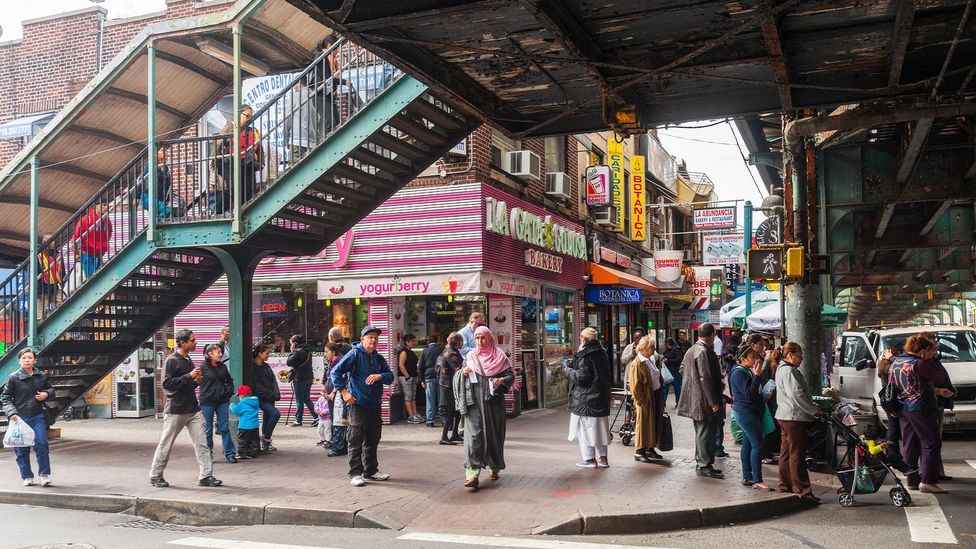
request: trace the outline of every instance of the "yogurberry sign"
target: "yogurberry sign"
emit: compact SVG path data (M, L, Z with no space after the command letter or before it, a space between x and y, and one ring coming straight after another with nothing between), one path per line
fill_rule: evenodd
M550 216L542 217L518 207L509 209L505 201L486 196L486 230L498 234L511 237L517 240L580 259L586 259L586 240L584 234L573 229L556 224Z

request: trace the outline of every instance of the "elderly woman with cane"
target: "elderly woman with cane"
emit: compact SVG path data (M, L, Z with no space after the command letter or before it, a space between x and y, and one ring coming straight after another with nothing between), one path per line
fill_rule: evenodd
M597 339L598 335L594 328L588 326L580 333L580 346L566 374L571 384L570 390L569 407L571 411L569 431L569 440L578 439L583 460L575 465L582 468L608 468L607 450L610 440L609 416L610 410L610 367L606 351Z

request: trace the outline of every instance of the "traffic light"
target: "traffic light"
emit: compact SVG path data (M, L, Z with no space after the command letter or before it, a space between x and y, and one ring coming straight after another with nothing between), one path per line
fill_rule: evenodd
M792 247L786 249L785 272L785 276L789 278L802 278L804 271L804 248L800 247Z

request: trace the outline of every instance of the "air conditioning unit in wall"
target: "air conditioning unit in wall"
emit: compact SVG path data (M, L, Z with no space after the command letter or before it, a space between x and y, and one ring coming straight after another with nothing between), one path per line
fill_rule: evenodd
M539 180L542 174L540 157L530 151L515 151L508 153L508 171L511 175Z
M612 206L603 206L601 207L593 208L591 211L591 215L595 223L599 225L609 226L614 224L616 216L616 207Z
M545 189L545 193L556 198L566 200L570 199L570 180L566 173L561 172L546 173Z

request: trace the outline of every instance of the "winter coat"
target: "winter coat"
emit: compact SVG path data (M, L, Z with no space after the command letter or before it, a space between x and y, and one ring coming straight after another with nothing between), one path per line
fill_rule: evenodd
M712 405L724 406L724 397L722 393L721 376L717 356L712 349L708 348L703 341L697 341L685 355L681 367L683 377L681 395L677 409L678 416L687 417L695 421L709 421L713 416Z
M435 342L429 344L421 353L419 361L419 373L422 379L427 380L433 380L439 378L438 373L437 364L439 356L443 353L444 348Z
M570 382L569 407L570 411L578 416L589 417L607 417L610 413L611 376L607 352L599 342L594 340L586 343L576 354L570 366L565 373Z
M290 354L285 363L295 371L294 378L294 382L312 382L314 378L312 359L312 355L310 351L306 346L302 346L294 352Z
M230 404L230 408L232 413L239 417L238 425L238 429L257 429L259 425L258 412L260 407L258 398L252 396L248 396L241 399L240 402Z
M199 401L201 405L212 405L227 404L231 397L236 393L234 389L235 385L230 373L225 364L218 362L216 366L211 365L208 358L201 366L203 377L199 390Z
M658 441L658 423L659 407L655 398L660 391L656 394L653 388L652 372L643 362L639 354L628 366L628 380L634 405L635 414L634 429L636 448L652 448L656 446Z
M3 408L3 412L6 416L17 415L25 417L32 417L44 412L42 402L36 400L35 396L38 391L48 393L47 400L52 400L54 396L54 390L46 374L35 367L32 375L28 375L22 368L19 368L9 376L0 396Z
M196 395L197 383L191 376L194 366L191 359L174 352L165 360L163 368L162 383L166 398L164 409L164 414L188 414L200 411L200 407Z
M340 360L332 369L330 375L338 395L346 388L355 399L355 405L361 408L377 409L381 407L384 385L393 384L394 376L385 358L379 352L367 353L361 343L353 345L353 351L343 356ZM372 374L377 374L381 375L381 381L373 384L367 384L365 379Z
M805 378L798 368L784 361L779 364L775 372L776 384L776 394L777 408L775 415L776 420L799 421L808 422L813 420L819 409L813 402Z
M666 349L663 353L663 357L665 360L664 364L673 375L678 373L684 353L674 345L670 349Z
M262 400L276 402L280 400L281 396L277 378L267 363L261 364L253 363L251 367L251 387L254 395Z

